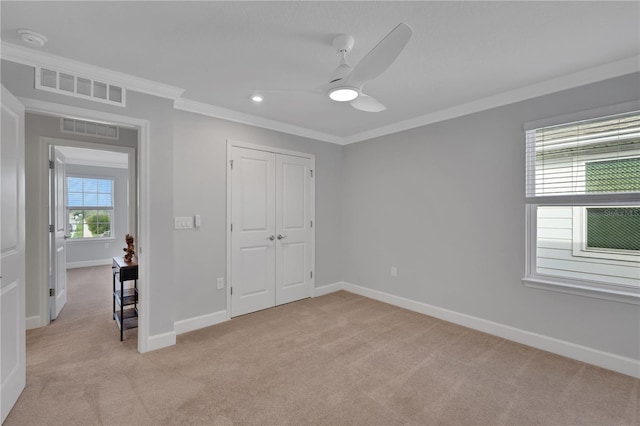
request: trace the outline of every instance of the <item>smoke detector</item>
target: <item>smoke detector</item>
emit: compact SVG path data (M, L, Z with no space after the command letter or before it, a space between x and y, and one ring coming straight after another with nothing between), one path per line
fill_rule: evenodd
M48 40L46 37L33 31L25 29L18 29L18 33L22 39L22 40L31 45L38 47L43 47Z

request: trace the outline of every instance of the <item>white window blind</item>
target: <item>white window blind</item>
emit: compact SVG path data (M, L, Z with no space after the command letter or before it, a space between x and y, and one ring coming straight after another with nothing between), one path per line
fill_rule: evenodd
M562 125L529 130L526 134L526 197L528 203L576 205L588 202L598 203L610 201L613 193L617 202L640 202L640 178L632 160L640 157L640 111ZM596 173L594 163L608 161L610 165L605 173Z

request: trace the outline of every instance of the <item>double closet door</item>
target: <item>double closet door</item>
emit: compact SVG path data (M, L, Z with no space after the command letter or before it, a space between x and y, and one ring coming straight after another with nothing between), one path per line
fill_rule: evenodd
M310 297L313 284L312 268L313 252L312 224L314 203L313 194L312 159L232 146L231 151L231 274L230 278L231 304L231 315L236 316Z

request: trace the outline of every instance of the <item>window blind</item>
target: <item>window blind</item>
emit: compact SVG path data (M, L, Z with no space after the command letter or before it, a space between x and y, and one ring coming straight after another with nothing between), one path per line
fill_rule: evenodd
M108 179L85 178L79 177L67 177L67 207L73 207L98 208L113 207L113 181Z
M640 111L556 126L540 128L526 131L526 197L528 202L565 203L570 200L589 199L594 200L605 199L604 195L615 193L617 200L640 202L640 170L637 166L640 155Z

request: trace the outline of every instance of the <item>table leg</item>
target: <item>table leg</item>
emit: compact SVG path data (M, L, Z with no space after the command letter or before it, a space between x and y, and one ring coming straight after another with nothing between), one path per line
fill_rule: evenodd
M115 281L116 269L114 268L112 268L112 279L113 283L112 296L113 307L112 314L113 320L115 320L115 314L116 310L115 303L116 280Z
M121 317L120 324L120 341L123 341L124 323L124 282L122 281L122 277L119 277L120 279L121 302L120 307L120 319Z

